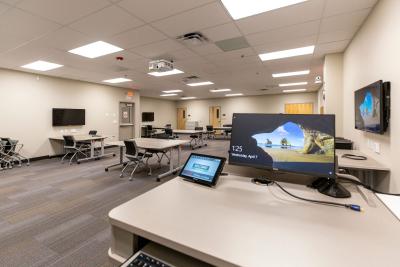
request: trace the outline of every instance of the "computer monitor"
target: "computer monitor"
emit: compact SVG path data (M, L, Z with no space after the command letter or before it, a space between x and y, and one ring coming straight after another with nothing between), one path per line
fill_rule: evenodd
M336 164L334 143L335 137L335 115L304 115L284 114L234 113L232 121L232 134L230 143L229 164L246 166L277 171L304 174L320 178L322 177L331 179L336 177Z

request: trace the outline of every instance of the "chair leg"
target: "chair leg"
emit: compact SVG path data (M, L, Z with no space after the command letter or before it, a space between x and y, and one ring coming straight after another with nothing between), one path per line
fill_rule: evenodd
M133 179L133 175L138 167L140 163L138 161L135 166L130 175L129 181L132 181Z
M71 153L69 152L68 152L62 157L61 161L63 164L64 159Z
M145 164L148 168L149 169L148 176L151 176L152 175L152 171L151 167L148 163L149 157L146 159L146 163Z
M120 175L120 177L121 179L124 175L125 170L129 167L128 166L132 165L132 161L129 161L124 167L121 172Z

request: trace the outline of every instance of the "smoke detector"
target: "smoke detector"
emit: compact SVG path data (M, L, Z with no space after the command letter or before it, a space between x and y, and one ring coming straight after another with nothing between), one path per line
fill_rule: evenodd
M198 46L206 43L209 41L202 33L198 32L191 32L193 33L188 33L177 37L177 41L178 40L183 43L187 46Z

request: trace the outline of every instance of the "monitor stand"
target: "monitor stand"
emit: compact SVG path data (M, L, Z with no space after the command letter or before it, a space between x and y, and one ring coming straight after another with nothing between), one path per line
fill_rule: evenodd
M326 178L319 178L313 182L312 183L309 187L316 189L321 193L335 198L349 198L351 197L351 193L334 179Z
M270 180L262 177L260 178L254 178L250 181L253 183L257 185L266 186L270 185L273 182Z

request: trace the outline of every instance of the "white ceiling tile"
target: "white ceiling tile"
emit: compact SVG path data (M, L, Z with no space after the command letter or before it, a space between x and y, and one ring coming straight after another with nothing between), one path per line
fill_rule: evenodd
M251 56L258 58L254 53L253 49L249 48L243 48L245 49L241 49L228 52L224 52L215 54L209 55L203 57L212 62L222 62L220 63L226 62L224 63L231 62L238 62L238 64L240 64L239 62L245 62L249 60L250 60Z
M252 33L260 32L270 30L292 25L320 19L322 17L324 5L324 0L309 0L309 1L268 12L238 20L236 22L242 33L246 35Z
M15 48L31 40L39 37L60 27L60 26L55 23L45 20L18 9L11 9L1 16L0 17L0 36L2 36L2 39L0 43L0 52L3 52L9 49Z
M324 17L326 17L354 11L367 8L371 8L372 7L376 4L377 0L350 0L352 1L346 0L327 0L325 9L324 13Z
M69 1L61 0L25 0L16 6L20 8L43 17L62 24L67 24L72 22L82 17L99 10L111 4L111 3L105 0L67 0Z
M253 46L255 46L267 43L284 41L289 40L294 38L298 38L313 35L317 35L319 30L320 20L316 20L314 21L308 22L296 25L294 25L278 29L263 32L252 34L245 36L248 42Z
M139 47L133 48L132 50L133 52L145 57L154 59L161 56L165 56L168 53L174 51L180 50L184 48L184 46L180 44L180 43L176 41L171 39L167 39L162 41Z
M325 18L323 19L321 23L320 32L324 33L325 32L330 32L334 31L345 30L349 28L350 27L352 28L361 25L370 12L370 9L365 9L351 13L347 13L331 17Z
M23 0L0 0L0 2L5 3L9 5L13 6L22 1Z
M219 2L214 2L179 14L153 23L151 24L169 36L174 37L184 34L189 32L196 31L226 23L231 21L231 19L226 13L224 9Z
M167 39L167 37L152 27L147 25L131 30L122 33L112 37L113 38L108 38L110 42L123 48L126 49L143 45Z
M217 41L229 39L241 36L241 33L233 22L232 22L230 23L229 23L210 28L203 30L202 31L202 32L206 37L215 42Z
M317 45L315 50L314 55L323 55L332 53L336 53L343 52L347 46L349 44L350 40L343 40L341 41L328 43L320 44Z
M98 38L114 35L133 28L143 25L144 23L119 7L115 6L111 6L101 10L91 15L81 19L74 23L69 26L76 30L87 34L93 36L100 37Z
M131 13L147 22L151 22L157 20L171 16L190 9L201 6L215 0L170 0L166 1L154 0L123 0L117 4L124 8Z
M200 55L205 55L219 53L223 51L213 43L208 43L210 44L201 45L192 47L192 50L199 54Z
M0 3L0 15L5 12L11 8L10 6L2 3Z
M42 45L40 46L56 48L60 50L67 51L84 45L98 40L90 38L83 34L67 27L63 27L59 29L50 33L35 41L35 43Z
M299 38L278 42L268 43L254 47L257 53L264 53L277 51L290 49L308 46L315 45L317 40L317 35L314 35L310 36Z
M183 49L169 52L168 55L175 61L184 60L188 60L196 58L199 58L199 55L190 50L186 48Z
M356 27L350 27L347 29L337 31L321 33L320 34L318 37L318 43L327 43L336 41L347 40L352 39L352 38L357 31L358 30L358 26Z

